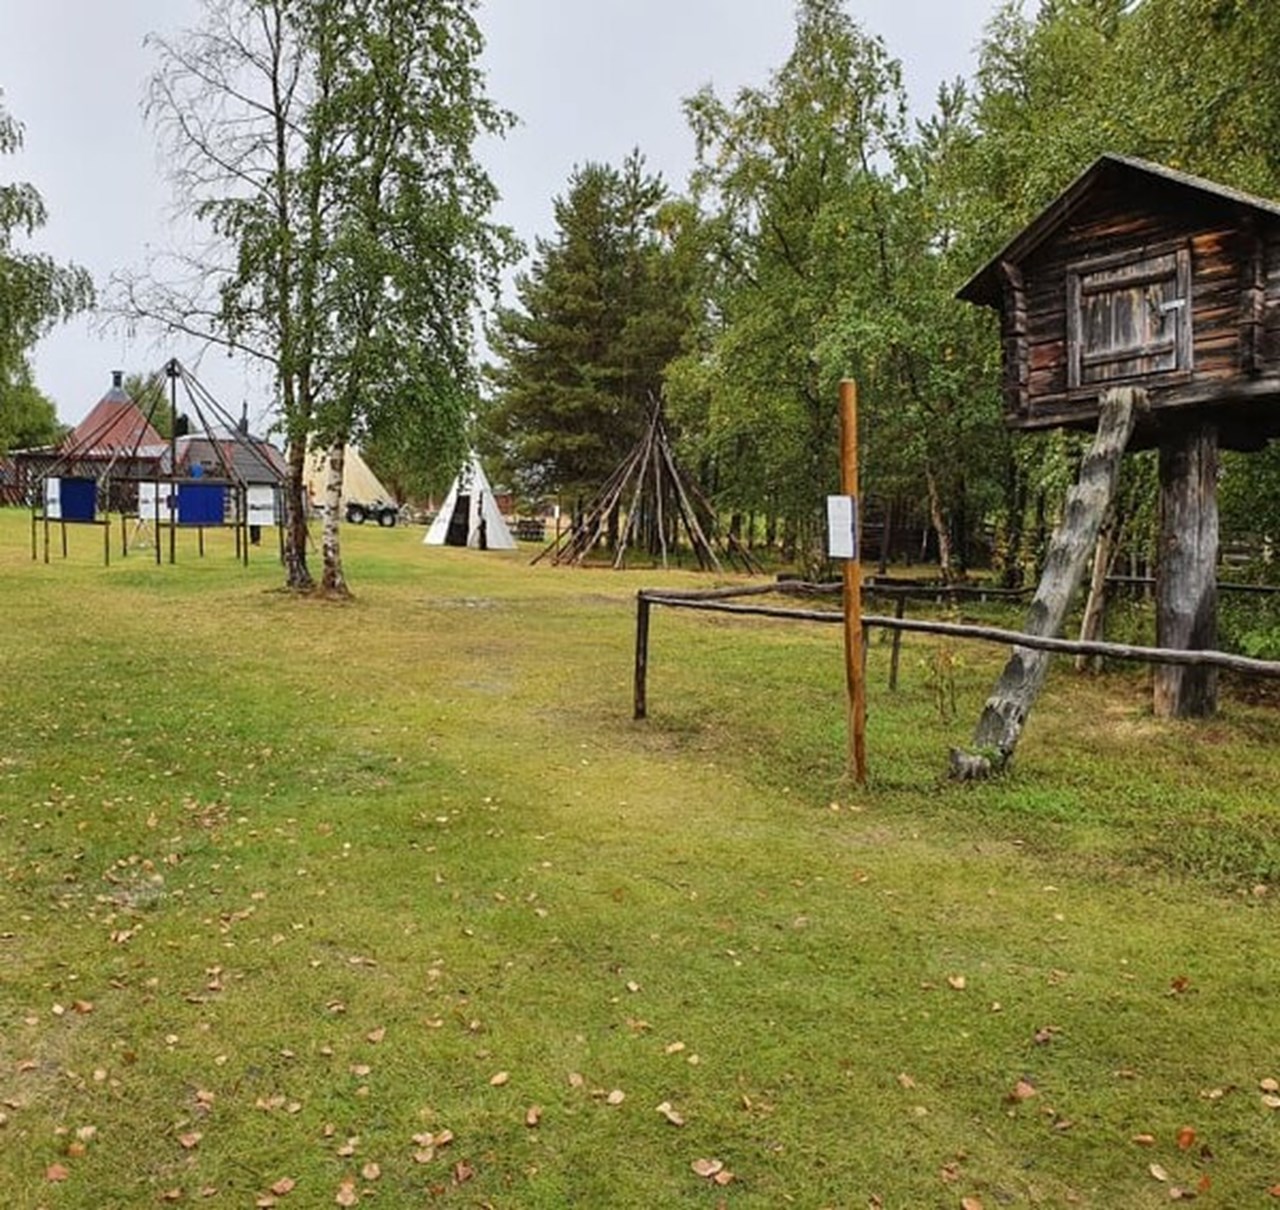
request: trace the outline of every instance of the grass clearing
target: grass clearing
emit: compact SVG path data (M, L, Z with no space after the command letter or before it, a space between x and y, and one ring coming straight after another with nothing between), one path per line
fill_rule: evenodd
M1265 1205L1280 1176L1280 1118L1261 1083L1280 1077L1276 896L1280 893L1280 716L1228 691L1221 719L1201 726L1154 721L1140 673L1081 679L1057 663L1007 780L958 787L941 780L947 745L965 742L1002 656L996 648L906 640L899 692L887 693L888 643L870 643L869 790L845 786L840 629L654 611L648 722L630 720L633 599L638 586L706 584L692 574L528 568L524 557L423 548L415 530L346 529L349 568L360 599L342 608L289 599L265 550L243 569L213 534L206 557L158 567L138 555L103 569L98 535L73 531L69 559L32 563L24 513L0 511L5 740L0 760L0 1178L11 1207L334 1205L337 1198L398 1206L922 1206L1159 1206L1177 1185L1210 1207ZM713 1157L735 1176L721 1187L690 1168Z

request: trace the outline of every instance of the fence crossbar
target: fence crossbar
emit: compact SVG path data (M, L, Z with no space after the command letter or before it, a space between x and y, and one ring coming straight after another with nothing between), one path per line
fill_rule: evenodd
M1210 650L1182 650L1148 647L1093 640L1077 640L1031 635L998 627L863 614L862 626L988 642L1073 655L1084 655L1155 664L1216 667L1262 678L1280 678L1280 663ZM649 612L652 606L841 625L844 616L836 610L810 610L764 605L734 603L726 598L774 591L780 586L695 591L641 590L637 593L637 632L635 674L635 719L646 718Z

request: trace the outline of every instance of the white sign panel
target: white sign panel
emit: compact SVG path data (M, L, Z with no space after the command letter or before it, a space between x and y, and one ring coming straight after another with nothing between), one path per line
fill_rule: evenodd
M155 521L158 515L160 522L172 523L173 488L171 484L148 481L139 482L139 515L142 520Z
M276 489L269 485L250 485L247 489L247 521L249 525L260 526L274 526L276 522Z
M828 556L833 559L858 560L857 523L857 502L855 497L833 495L827 497L828 547Z
M44 482L44 512L47 519L57 520L61 519L61 479L56 477L49 477Z

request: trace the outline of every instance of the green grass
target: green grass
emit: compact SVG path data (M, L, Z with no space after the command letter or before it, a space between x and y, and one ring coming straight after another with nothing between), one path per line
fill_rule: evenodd
M692 574L529 568L526 556L423 548L420 530L345 530L355 602L340 607L289 598L265 550L243 569L220 534L170 567L135 555L102 568L99 534L72 530L68 560L31 561L26 514L0 511L4 739L0 778L0 1185L12 1207L253 1206L283 1177L297 1183L278 1205L329 1206L346 1186L368 1206L572 1206L889 1207L1166 1205L1170 1186L1197 1189L1201 1206L1265 1206L1280 1176L1280 1119L1259 1084L1279 1076L1280 716L1227 687L1221 718L1199 725L1153 720L1141 672L1084 679L1057 665L1006 780L960 787L943 779L947 746L966 742L1002 654L990 647L907 638L898 692L887 691L888 643L870 643L869 788L846 783L840 628L654 611L648 722L630 719L634 593L639 586L708 584ZM722 1188L691 1171L696 1159L719 1158L735 1178ZM430 1156L415 1135L454 1135Z

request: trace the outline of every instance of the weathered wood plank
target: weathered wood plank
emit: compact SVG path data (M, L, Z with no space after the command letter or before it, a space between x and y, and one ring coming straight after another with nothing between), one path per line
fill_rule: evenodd
M1243 287L1240 302L1241 317L1240 356L1241 372L1252 377L1261 371L1262 365L1264 324L1266 296L1265 245L1256 223L1250 219L1244 229L1247 253L1243 269Z
M1213 422L1201 422L1161 444L1159 460L1159 542L1156 579L1156 646L1188 650L1214 649L1217 639L1217 597L1216 574L1219 541L1217 496L1218 432ZM1161 667L1153 675L1153 710L1158 717L1211 717L1217 710L1217 674L1214 668Z
M1092 448L1084 459L1078 481L1068 492L1063 518L1051 541L1043 576L1028 613L1024 629L1030 635L1055 636L1060 632L1072 594L1079 583L1116 487L1122 457L1134 427L1137 409L1145 404L1145 392L1129 387L1107 389L1102 399L1099 424ZM1024 725L1047 671L1048 655L1023 647L1015 647L980 717L974 736L974 748L998 770L1012 758Z

